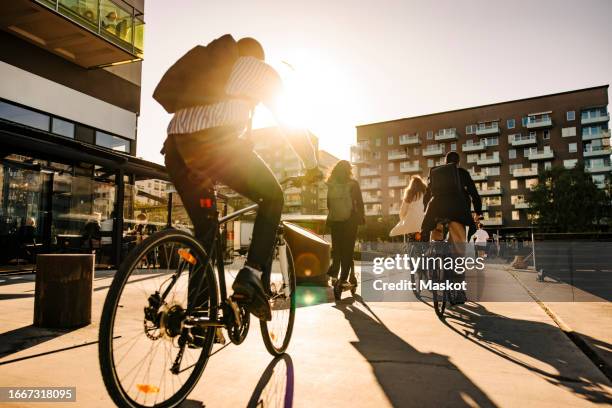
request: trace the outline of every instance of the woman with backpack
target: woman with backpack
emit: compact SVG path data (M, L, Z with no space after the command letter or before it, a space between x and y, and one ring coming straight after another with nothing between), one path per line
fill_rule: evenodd
M396 226L390 231L389 235L393 236L413 234L421 231L421 226L424 216L424 210L422 200L427 188L426 184L420 176L413 176L410 181L409 186L406 188L400 209L399 216L400 220Z
M353 256L358 226L365 223L364 205L359 184L353 177L350 163L345 160L341 160L334 166L326 183L328 188L327 199L328 214L327 224L331 230L332 242L332 264L327 273L333 280L337 278L339 270L341 270L339 285L347 282L350 270L353 264Z

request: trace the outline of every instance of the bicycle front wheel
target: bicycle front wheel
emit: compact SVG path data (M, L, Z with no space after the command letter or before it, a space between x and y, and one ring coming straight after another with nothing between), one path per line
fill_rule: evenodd
M152 235L135 248L121 265L112 282L103 308L99 334L99 359L104 383L113 401L120 407L175 407L183 401L195 386L203 371L211 350L214 338L214 327L194 327L192 318L217 319L217 286L213 263L197 240L185 232L170 229Z
M281 355L288 347L292 334L295 316L296 302L296 283L295 272L292 253L289 246L285 244L283 245L278 245L274 252L274 258L272 262L272 266L269 274L264 274L263 279L264 288L269 289L270 303L272 315L271 321L266 321L260 320L260 327L264 343L269 353L275 356Z

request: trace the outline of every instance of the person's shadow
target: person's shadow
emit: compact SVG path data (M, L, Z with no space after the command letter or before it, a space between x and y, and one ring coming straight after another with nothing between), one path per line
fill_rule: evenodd
M454 331L481 347L505 359L523 367L539 375L550 383L569 390L594 403L612 404L612 395L604 388L604 384L600 381L602 377L590 375L583 370L577 371L577 367L572 366L559 351L561 347L568 343L563 333L555 326L541 322L509 318L490 311L480 304L470 302L463 305L454 307L447 312L447 317L443 322ZM532 365L527 362L528 358L536 359L555 369L547 370ZM599 340L594 340L595 344L603 350L612 350L612 345L606 343ZM523 361L517 353L527 356ZM572 346L570 351L578 351Z
M358 305L353 298L337 301L334 307L341 311L352 327L358 339L353 345L371 365L374 373L380 385L393 406L402 407L408 406L429 407L477 406L482 407L494 407L493 401L453 364L447 356L434 353L424 353L420 352L389 330L385 325L357 295Z

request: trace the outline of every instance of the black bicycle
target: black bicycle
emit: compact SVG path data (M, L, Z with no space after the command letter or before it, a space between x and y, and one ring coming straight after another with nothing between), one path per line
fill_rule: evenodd
M442 235L442 240L431 240L425 255L427 262L426 267L429 280L430 280L431 290L435 312L438 317L443 317L447 303L454 304L461 302L460 298L465 294L453 285L461 280L460 276L451 268L445 267L446 260L454 256L451 250L451 244L446 239L449 229L449 220L444 219L437 222L443 226Z
M214 225L209 242L204 244L187 232L171 228L151 235L130 252L113 279L103 308L99 334L99 360L105 385L113 401L120 407L173 407L179 405L193 389L203 372L215 343L225 344L224 327L232 344L241 344L247 336L250 325L250 315L244 307L227 295L223 243L223 228L230 222L245 214L256 211L258 205L252 205L218 219L215 190L211 189L210 196L201 202L210 210L209 215ZM278 230L273 258L268 273L263 274L264 286L267 290L272 313L272 321L260 321L260 327L266 349L274 356L281 355L288 348L294 324L296 301L296 283L292 253L285 240L283 222ZM304 180L298 176L285 180L283 184L301 185Z

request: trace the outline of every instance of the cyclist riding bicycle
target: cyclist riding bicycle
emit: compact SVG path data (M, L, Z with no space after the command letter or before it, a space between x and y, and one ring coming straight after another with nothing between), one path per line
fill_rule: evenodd
M271 321L271 310L262 282L262 273L270 273L269 268L284 201L283 193L277 180L267 165L253 150L253 145L246 139L253 110L261 101L276 117L279 124L277 98L283 84L277 72L265 62L265 55L261 44L252 38L243 38L237 42L238 55L225 86L227 99L177 110L168 127L168 136L164 144L165 162L168 173L193 223L195 235L202 243L210 239L215 220L206 209L206 198L210 188L210 181L220 182L259 205L252 234L252 240L244 266L239 272L233 284L234 299L245 304L247 310L262 320ZM289 142L306 167L305 182L313 182L321 178L316 155L307 131L293 131L283 128Z
M448 238L453 256L460 257L465 255L465 248L467 241L465 226L469 227L468 237L476 230L475 223L482 214L482 202L475 185L468 171L459 167L460 157L457 152L449 152L446 156L446 164L430 169L429 182L423 200L425 208L425 214L422 225L422 230L425 236L430 234L430 240L439 241L444 240L442 220L448 223ZM472 204L476 215L471 214Z

